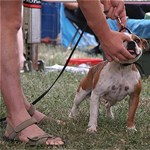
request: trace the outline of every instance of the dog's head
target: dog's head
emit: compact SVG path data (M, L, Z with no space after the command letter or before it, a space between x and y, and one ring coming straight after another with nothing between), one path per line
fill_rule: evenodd
M131 59L126 61L122 61L119 63L124 64L131 64L137 61L141 56L143 52L148 50L149 48L148 42L144 39L139 38L137 35L125 33L126 34L133 40L130 41L126 41L125 40L124 45L126 48L130 53L131 54L134 56L134 59Z

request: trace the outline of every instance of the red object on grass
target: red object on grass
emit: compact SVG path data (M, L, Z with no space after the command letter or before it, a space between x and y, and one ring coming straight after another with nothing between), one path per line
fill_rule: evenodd
M68 65L72 66L70 65L78 65L83 64L92 65L90 66L95 65L103 61L103 59L101 58L74 58L70 59L70 60L68 64Z

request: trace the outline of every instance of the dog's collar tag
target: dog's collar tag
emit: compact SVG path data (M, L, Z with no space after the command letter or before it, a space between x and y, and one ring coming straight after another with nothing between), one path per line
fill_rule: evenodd
M121 27L119 31L120 32L123 30L129 31L127 32L131 34L132 33L122 22L119 16L117 19L119 24L120 24Z

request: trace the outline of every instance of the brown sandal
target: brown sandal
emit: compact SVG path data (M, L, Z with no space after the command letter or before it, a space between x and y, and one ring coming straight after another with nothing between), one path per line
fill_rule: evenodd
M31 125L35 124L36 122L37 121L33 118L31 118L27 120L20 124L16 127L14 128L9 124L7 124L7 127L8 137L5 136L4 139L8 141L20 141L19 138L19 133L23 130ZM29 140L26 144L29 144L27 145L31 146L46 145L46 143L47 140L49 139L53 139L57 138L53 136L48 134L43 134L45 135L42 135L31 138L28 137L28 141ZM64 140L63 142L62 140L63 144L59 144L58 146L60 146L64 145ZM54 145L47 145L48 146L56 146Z
M35 119L33 118L31 118L27 120L18 125L18 126L14 128L8 123L7 124L7 128L6 128L8 133L8 137L5 136L4 138L7 140L11 140L15 141L13 140L18 141L19 140L18 136L21 131L30 126L36 123L37 123Z
M46 146L46 142L48 139L55 139L57 138L53 136L48 134L46 134L32 138L28 138L29 140L27 144L29 144L31 146L37 146L45 144ZM62 140L63 144L55 145L47 145L48 146L60 146L64 145L64 140L63 142Z

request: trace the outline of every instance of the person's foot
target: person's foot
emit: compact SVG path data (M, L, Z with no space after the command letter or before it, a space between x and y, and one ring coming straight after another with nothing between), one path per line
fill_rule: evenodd
M49 137L39 138L40 137L44 135L44 136L47 135L44 131L35 124L34 125L34 121L32 124L28 125L26 125L26 128L22 129L19 133L19 134L16 132L17 128L21 128L18 126L23 125L24 120L23 122L22 120L19 124L16 125L12 124L12 120L7 118L7 127L5 133L5 137L9 140L12 135L12 129L13 131L14 132L18 134L16 136L15 134L14 140L17 136L17 140L22 141L20 142L28 143L31 138L31 142L32 140L33 138L34 140L33 141L38 142L37 144L48 145L55 146L55 145L59 146L64 144L64 143L61 138L57 137L56 138L52 137ZM25 120L26 122L30 120L30 121L33 119L29 118L26 118ZM44 138L45 138L44 144L43 141ZM15 120L15 122L19 122L17 121ZM39 139L38 140L34 141L36 140L35 139ZM27 124L29 123L24 123Z
M62 120L55 119L51 117L47 117L46 115L35 109L36 108L32 105L31 104L29 110L28 108L28 113L29 113L31 117L35 118L38 124L45 124L49 122L55 122L60 125L65 125L65 122L61 121Z
M41 41L43 43L50 43L51 41L50 37L44 37L46 38L42 38Z

